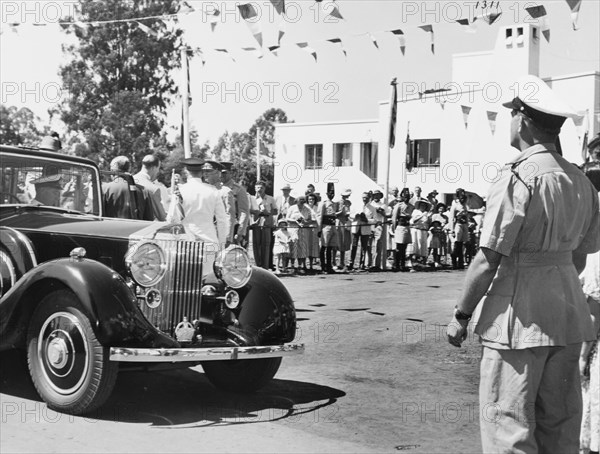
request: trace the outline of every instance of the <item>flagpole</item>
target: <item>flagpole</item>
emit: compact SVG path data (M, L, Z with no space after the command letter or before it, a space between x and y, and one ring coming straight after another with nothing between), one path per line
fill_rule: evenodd
M183 135L182 139L184 148L184 156L186 159L191 157L191 151L189 127L189 82L188 78L189 74L188 59L187 50L188 50L187 46L182 46L181 50L182 72L183 72L182 79L182 98L183 120Z
M391 157L390 159L391 150L392 146L394 146L391 142L391 138L394 133L395 136L395 132L391 129L395 127L395 123L396 121L395 116L397 99L396 88L396 78L393 78L391 82L390 111L390 126L388 129L388 133L386 145L387 145L387 163L386 170L385 193L385 202L388 203L389 193L390 165ZM395 137L394 140L395 143Z
M261 175L260 160L260 128L257 127L256 138L256 157L257 173L257 177L256 181L259 182L260 180Z

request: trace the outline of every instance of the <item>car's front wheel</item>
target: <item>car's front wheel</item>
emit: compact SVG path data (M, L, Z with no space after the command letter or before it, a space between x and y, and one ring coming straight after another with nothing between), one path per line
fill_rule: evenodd
M214 386L225 391L245 393L253 392L263 387L274 377L280 366L282 358L269 358L242 360L226 361L214 361L204 362L202 365L207 377Z
M36 389L48 406L56 410L73 414L82 414L93 410L101 405L109 396L114 386L118 371L118 364L110 361L108 357L108 350L99 343L91 327L90 320L81 312L78 299L72 292L65 290L57 290L44 297L32 317L30 322L27 341L29 370Z

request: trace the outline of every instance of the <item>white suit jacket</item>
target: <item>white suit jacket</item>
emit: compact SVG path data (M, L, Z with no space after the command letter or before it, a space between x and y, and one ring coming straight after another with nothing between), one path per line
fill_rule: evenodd
M216 243L225 243L228 235L230 222L222 199L219 190L213 186L203 182L198 178L189 177L187 183L180 186L180 191L183 201L183 209L185 216L183 223L197 236L199 240Z

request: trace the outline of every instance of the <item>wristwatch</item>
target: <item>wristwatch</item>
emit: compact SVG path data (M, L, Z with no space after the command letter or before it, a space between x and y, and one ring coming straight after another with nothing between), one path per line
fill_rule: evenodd
M454 315L457 320L464 320L468 321L471 319L472 315L473 314L467 314L463 312L456 306L455 307Z

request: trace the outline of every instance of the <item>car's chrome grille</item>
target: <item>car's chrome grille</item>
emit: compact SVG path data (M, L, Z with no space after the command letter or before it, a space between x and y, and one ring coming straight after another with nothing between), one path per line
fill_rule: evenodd
M144 300L140 299L140 308L148 320L162 331L173 336L176 326L185 316L189 322L200 318L202 274L202 251L203 243L195 241L167 240L154 240L165 252L167 268L164 278L154 287L160 291L162 296L162 303L156 308L150 308Z

